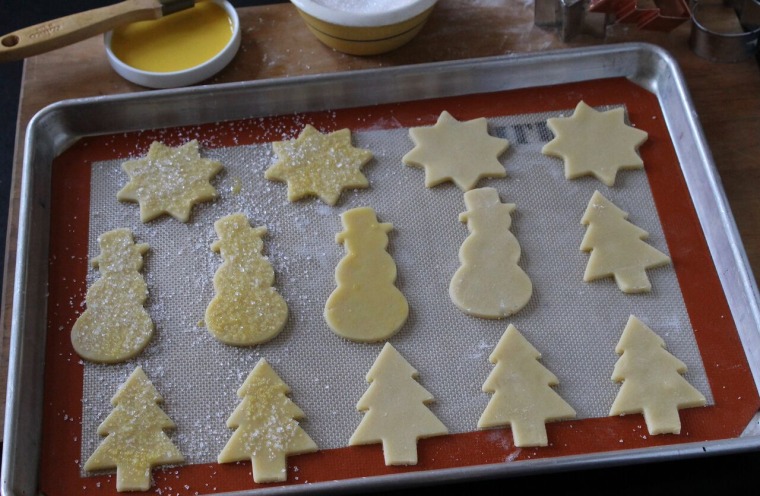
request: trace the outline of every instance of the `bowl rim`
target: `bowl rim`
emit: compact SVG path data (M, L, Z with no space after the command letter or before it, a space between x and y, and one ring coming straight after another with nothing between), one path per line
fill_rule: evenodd
M322 4L317 0L290 0L296 7L311 16L328 23L353 27L373 27L390 25L405 21L424 12L436 4L438 0L409 0L402 5L378 12L355 12L333 8Z
M197 65L184 70L162 72L148 71L136 68L119 59L113 52L111 45L113 32L109 31L104 34L104 41L107 57L112 67L119 75L132 82L143 86L155 88L171 88L185 86L199 82L212 76L228 65L239 49L241 41L241 32L239 15L235 7L227 0L207 0L222 6L232 22L232 35L229 41L216 55Z

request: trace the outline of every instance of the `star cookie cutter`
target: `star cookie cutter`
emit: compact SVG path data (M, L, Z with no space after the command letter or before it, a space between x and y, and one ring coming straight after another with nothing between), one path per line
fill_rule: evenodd
M686 0L590 0L589 11L593 12L606 13L614 17L616 23L635 24L637 28L645 30L664 31L671 31L691 18L690 8Z

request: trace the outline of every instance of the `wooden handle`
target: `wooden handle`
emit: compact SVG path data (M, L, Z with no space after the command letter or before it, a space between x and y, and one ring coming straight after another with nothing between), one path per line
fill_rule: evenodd
M94 9L42 23L7 34L0 39L0 62L18 60L62 47L111 30L121 25L142 20L156 19L162 16L162 5L159 0L127 0L113 5Z

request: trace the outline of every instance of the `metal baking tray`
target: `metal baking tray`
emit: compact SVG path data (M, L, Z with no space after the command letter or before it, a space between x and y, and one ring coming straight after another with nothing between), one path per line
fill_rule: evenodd
M294 113L301 113L530 88L608 78L625 78L656 95L677 155L682 171L756 384L760 381L760 298L740 238L681 72L673 58L665 51L650 44L634 43L578 49L567 49L536 54L514 55L329 74L203 86L64 101L43 109L30 122L25 144L14 293L5 434L2 467L4 496L37 493L41 443L40 429L43 413L43 379L47 317L48 249L50 226L51 166L54 159L82 137L212 123ZM383 476L256 489L254 494L295 494L323 491L355 491L477 479L607 465L741 451L760 447L755 419L741 436L729 439L531 460L518 463L501 463L405 473Z

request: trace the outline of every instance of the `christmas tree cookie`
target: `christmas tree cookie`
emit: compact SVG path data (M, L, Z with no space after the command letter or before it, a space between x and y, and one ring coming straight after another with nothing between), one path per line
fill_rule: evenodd
M304 418L304 412L287 396L291 389L281 379L264 358L261 358L237 392L241 402L227 420L227 426L235 431L221 452L218 456L218 463L230 463L250 459L252 463L253 481L259 483L279 482L287 480L287 456L313 452L318 449L315 443L299 424L298 420Z
M71 332L71 340L74 350L85 360L102 363L123 362L139 354L148 344L154 334L154 324L143 305L148 295L148 287L140 272L143 265L143 256L150 247L146 244L135 244L131 230L123 228L102 233L98 238L101 253L92 260L92 266L100 270L101 276L88 290L86 296L86 308L73 325Z
M532 283L528 276L517 264L521 254L521 248L515 236L510 232L511 214L515 209L515 204L501 204L497 190L493 188L481 188L468 191L463 195L467 211L459 215L459 220L466 223L470 233L463 243L459 251L460 266L450 281L449 290L451 299L459 309L470 315L486 318L503 318L520 310L529 300L532 294Z
M443 111L434 126L409 128L409 135L416 146L402 158L403 164L425 168L425 186L429 188L450 180L464 191L472 189L480 179L487 177L505 177L507 172L497 158L506 151L509 145L508 140L489 135L487 119L481 118L461 122L452 117L447 111Z
M98 434L106 437L85 463L84 467L85 471L98 471L116 468L116 483L117 491L146 491L152 486L151 471L155 466L182 463L185 458L164 431L175 428L175 424L164 412L158 404L164 401L139 365L112 398L111 404L115 407L98 428Z
M495 366L483 386L483 391L493 395L478 422L478 428L489 428L510 425L515 447L548 446L548 439L545 424L547 422L575 418L576 411L551 388L559 383L557 377L540 363L541 354L510 324L496 346L489 359Z
M620 209L596 190L593 195L581 220L582 224L588 226L580 247L582 251L591 252L583 278L587 282L607 277L614 277L619 289L626 293L650 292L651 286L646 270L671 263L670 258L644 241L648 236L648 232L627 221L628 213Z
M664 340L632 314L614 351L620 356L613 369L612 380L622 384L610 411L610 416L643 413L650 435L655 435L669 433L680 434L681 428L679 409L702 406L706 405L706 398L682 376L687 370L686 365L666 350Z
M212 251L220 253L224 261L214 276L213 282L216 293L205 311L205 324L212 335L223 343L240 346L253 345L270 340L281 331L288 317L288 308L285 301L272 285L275 277L273 267L262 254L263 246L262 237L268 232L265 227L252 228L246 216L241 213L234 213L219 219L213 224L219 239L211 245Z
M631 127L625 123L625 109L621 107L600 113L581 100L577 105L572 116L549 118L546 123L555 137L541 148L543 154L563 159L566 179L573 179L590 174L609 186L613 186L619 169L643 169L643 161L637 152L640 145L644 143L648 137L647 132Z
M296 139L272 143L273 148L279 160L265 171L265 176L268 180L287 182L288 186L287 199L292 202L307 196L317 196L324 202L330 205L335 205L343 189L368 187L369 183L361 171L362 167L373 158L372 152L352 146L350 129L343 129L326 134L322 134L311 125L307 125Z
M387 233L392 229L392 224L378 222L375 212L371 207L361 207L349 210L340 215L345 230L336 235L336 241L345 245L346 254L336 267L335 276L337 286L326 302L324 316L328 325L336 334L352 341L373 342L387 339L398 331L408 317L408 301L394 284L397 272L395 262L386 250L388 239Z
M448 430L426 405L435 399L428 391L417 382L418 373L390 343L386 343L365 378L371 384L358 403L356 408L365 414L349 441L350 446L367 444L382 443L385 465L416 465L418 461L417 444L418 439L448 434Z
M218 196L210 181L222 168L222 164L218 161L202 158L199 153L199 145L197 140L192 140L179 147L169 147L157 141L152 143L146 156L139 159L125 162L121 166L128 174L131 180L116 195L120 201L139 202L141 221L148 222L164 214L168 214L182 222L188 222L193 204L213 200Z

